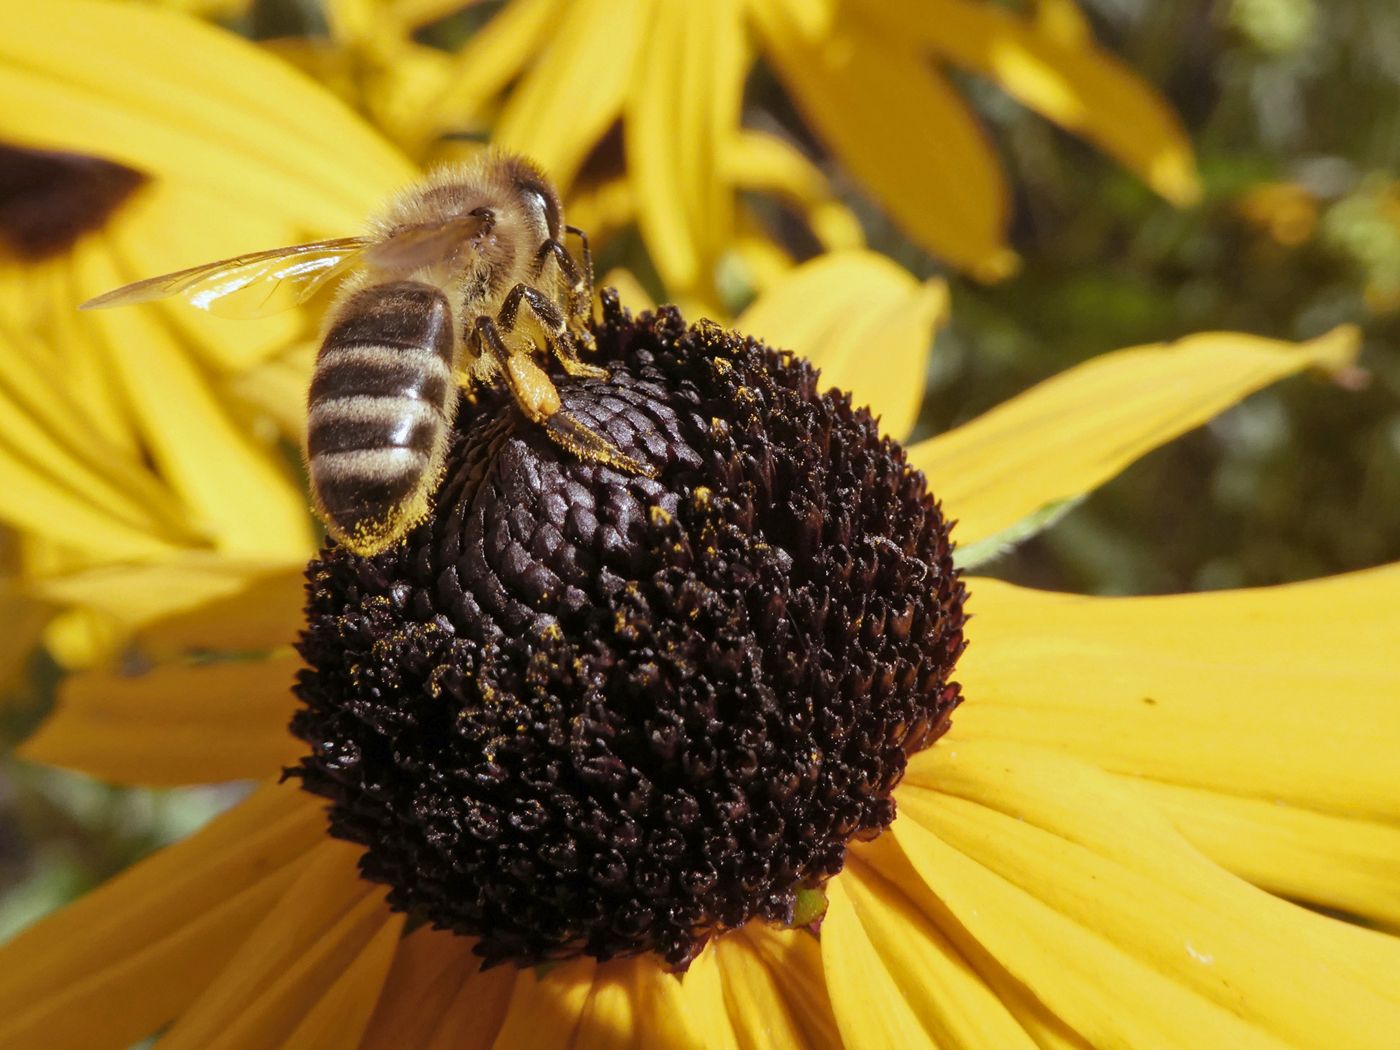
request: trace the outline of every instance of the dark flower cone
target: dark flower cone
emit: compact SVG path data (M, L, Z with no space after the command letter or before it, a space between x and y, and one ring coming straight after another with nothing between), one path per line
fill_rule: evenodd
M488 391L462 408L434 515L391 550L367 559L332 545L312 565L295 732L313 751L292 774L330 801L331 834L364 845L363 876L390 886L390 903L440 927L476 937L486 962L530 965L583 953L602 959L652 951L681 968L713 935L756 918L790 924L798 891L818 888L842 867L848 843L886 829L908 756L943 734L960 693L948 677L963 646L963 586L952 564L948 525L900 448L840 392L818 393L818 373L804 362L706 322L687 329L674 308L633 319L607 294L596 359L611 371L609 380L558 378L565 411L659 473L655 480L575 458L522 418L504 394Z

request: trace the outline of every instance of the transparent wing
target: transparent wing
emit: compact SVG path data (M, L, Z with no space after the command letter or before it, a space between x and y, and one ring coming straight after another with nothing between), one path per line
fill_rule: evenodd
M403 228L389 237L377 243L365 253L366 264L387 272L408 272L451 263L463 246L477 242L493 228L495 220L491 214L473 212L441 222Z
M98 296L82 304L81 309L97 309L149 302L180 295L197 307L223 317L243 319L269 316L307 300L323 285L353 264L371 242L363 237L334 239L259 252L211 263L130 284Z

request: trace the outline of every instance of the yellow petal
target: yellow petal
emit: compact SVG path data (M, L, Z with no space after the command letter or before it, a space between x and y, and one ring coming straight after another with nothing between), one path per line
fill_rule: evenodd
M932 916L946 913L1091 1042L1101 1042L1129 1019L1142 1046L1388 1046L1400 1022L1400 941L1318 916L1254 889L1210 864L1192 850L1157 812L1095 767L1022 744L951 741L917 758L900 795L895 837L911 868L890 865L886 872ZM1115 988L1111 1010L1106 1014L1100 993L1107 981ZM910 869L921 885L910 889Z
M244 1050L248 1047L280 1047L296 1033L310 1006L334 990L335 983L390 925L396 937L403 919L388 912L383 889L359 881L353 860L360 848L330 841L322 846L349 847L332 864L320 862L307 866L307 879L314 870L321 880L318 887L303 881L288 893L277 913L265 919L219 976L163 1037L167 1050ZM355 887L360 898L346 909L339 884ZM306 911L305 920L289 913L293 901ZM324 910L318 893L336 904ZM337 911L341 913L329 924L324 919Z
M1336 369L1352 360L1359 346L1359 333L1346 325L1325 336L1297 345L1243 334L1213 333L1190 336L1174 344L1139 347L1103 355L1053 378L956 429L910 448L910 463L923 470L947 514L959 522L955 536L963 544L993 536L1030 514L1096 488L1148 451L1197 426L1250 393L1278 379L1309 368Z
M714 265L733 235L733 193L722 177L723 148L738 126L743 81L748 65L740 0L707 0L703 3L663 3L656 6L637 71L637 88L629 94L625 114L627 167L636 192L638 219L650 255L670 294L713 296Z
M779 989L771 972L746 938L734 935L726 935L718 939L713 950L723 982L723 1010L742 1037L742 1045L748 1050L805 1050L816 1045L808 1037L793 1010ZM837 1046L834 1040L823 1045Z
M376 1001L379 997L401 936L405 915L399 914L390 917L335 981L305 1014L292 1033L282 1044L282 1050L342 1050L359 1045Z
M978 276L996 280L1014 270L1015 258L1003 240L1008 208L1003 175L983 131L944 76L906 48L895 49L850 14L814 19L802 16L788 0L757 0L750 6L766 55L812 128L853 175L878 198L894 219L922 246Z
M577 1029L569 1045L572 1050L620 1050L637 1046L640 1027L633 990L634 965L627 962L616 962L599 966L589 995L582 1009Z
M399 128L402 138L418 151L425 148L434 137L446 131L461 129L480 119L483 108L502 91L540 48L542 39L559 17L560 0L515 0L501 10L466 42L455 57L444 79L445 89L416 115L404 112Z
M69 573L45 575L30 586L34 593L57 603L81 606L101 613L130 628L198 607L212 601L229 598L245 590L250 582L287 567L288 561L300 566L306 558L281 558L272 561L225 558L208 551L175 552L165 560L148 564L111 564ZM287 622L279 615L278 624Z
M357 1050L426 1050L428 1043L468 976L479 962L471 953L472 940L422 925L400 941L371 1019Z
M139 427L162 475L190 510L194 525L211 534L223 552L293 560L307 557L314 548L313 534L303 492L283 471L276 468L267 448L260 448L236 426L202 374L165 329L154 323L151 313L138 310L103 311L100 320L113 356L113 365L122 382Z
M1393 933L1400 929L1400 827L1388 822L1334 816L1268 799L1249 798L1151 781L1134 780L1135 787L1168 815L1191 843L1223 867L1270 892L1387 924Z
M719 958L714 948L709 948L693 961L683 976L667 973L656 960L644 958L637 965L635 987L641 1007L642 1050L734 1050L749 1050L748 1045L741 1043L730 1018Z
M719 941L721 946L742 939L754 956L762 962L773 983L775 992L789 1007L789 1015L814 1050L830 1047L839 1049L841 1041L826 985L819 940L808 931L782 930L763 924L751 924ZM755 1017L752 1023L763 1024L763 1018ZM749 994L765 994L753 988ZM721 964L726 957L722 952L719 956Z
M480 960L472 955L469 973L425 1046L425 1050L489 1050L494 1045L510 1005L517 977L516 971L508 965L482 972L475 969ZM407 1044L395 1038L385 1045L392 1050L402 1050ZM367 1044L363 1050L372 1050Z
M801 209L813 233L827 249L832 251L865 248L865 237L858 218L846 204L836 199L826 178L819 168L791 143L775 135L750 129L740 129L738 135L731 136L723 165L727 179L740 189L772 194Z
M1144 598L1097 598L1033 591L982 578L971 582L969 646L957 669L968 701L955 715L958 737L1020 739L1077 755L1113 771L1264 800L1279 800L1338 815L1394 822L1400 815L1400 772L1391 743L1400 732L1395 698L1400 686L1400 564L1383 568L1275 588Z
M263 50L225 31L145 6L78 0L56 0L39 10L10 3L0 16L0 137L28 145L93 154L119 161L154 178L79 255L105 258L117 278L85 276L64 309L117 284L252 250L353 232L376 203L415 173L406 160L327 91ZM229 367L243 367L287 341L300 321L296 315L230 325L179 304L142 308L141 312L167 317L198 351Z
M252 212L273 212L303 226L342 228L358 226L368 202L413 175L403 158L324 89L255 46L225 31L150 7L83 0L50 0L41 8L6 3L0 19L0 86L25 85L26 105L5 107L0 133L13 140L101 155L173 180L227 191L227 203L246 202Z
M946 285L938 279L920 283L906 271L880 254L861 250L827 254L801 266L755 301L736 322L737 328L777 347L794 351L822 370L822 388L833 385L851 393L854 406L869 406L889 435L902 439L914 425L923 398L924 376L935 329L947 318L948 300Z
M583 956L552 969L541 978L532 970L519 971L504 1022L493 1045L498 1050L550 1050L569 1045L590 995L598 965L594 959Z
M218 661L187 666L169 666L127 677L105 671L87 671L68 677L61 686L57 709L19 750L25 759L80 771L107 782L135 786L166 786L269 777L307 752L306 746L291 736L287 726L296 704L289 688L302 660L292 652L277 658Z
M891 47L924 49L970 71L996 81L1011 97L1099 146L1145 180L1161 194L1180 206L1194 203L1201 195L1189 141L1171 107L1127 66L1083 36L1046 30L990 3L953 0L861 0L861 11L878 25Z
M844 1046L856 1050L884 1050L891 1047L937 1050L938 1045L924 1028L879 955L862 925L848 894L845 878L836 878L827 883L828 909L822 923L821 948L832 1005Z
M84 1048L105 1033L104 1045L128 1046L175 1017L194 1000L290 884L300 857L324 839L324 817L317 803L291 786L268 786L188 839L154 854L61 911L28 928L0 951L0 1031L5 1047Z
M139 450L116 447L94 432L90 419L74 407L68 367L46 360L46 349L36 338L13 329L0 336L0 446L6 459L24 467L45 483L61 490L65 498L90 504L93 511L106 513L117 522L167 543L196 543L200 540L189 528L178 505L139 460ZM4 512L15 517L33 517L33 511L15 494L4 500ZM60 517L53 524L66 534Z
M555 26L548 49L512 93L496 127L493 142L532 157L562 185L568 186L590 149L619 116L633 77L633 68L652 14L650 0L573 0Z
M215 599L189 610L170 615L144 626L129 643L136 658L152 665L195 659L249 657L287 646L294 641L304 624L305 576L300 566L279 572L251 578L229 596Z
M988 1046L1013 1050L1035 1050L1035 1042L970 964L899 889L859 861L852 859L839 879L864 934L889 973L891 981L939 1050L976 1050Z
M9 583L0 583L0 622L6 626L0 638L0 706L22 685L27 677L27 660L55 612L52 606L16 591Z

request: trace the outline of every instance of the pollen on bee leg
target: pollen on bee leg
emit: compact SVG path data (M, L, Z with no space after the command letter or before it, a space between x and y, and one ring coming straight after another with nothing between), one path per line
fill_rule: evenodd
M517 353L509 356L505 363L509 384L519 406L533 422L540 423L557 413L561 404L558 391L546 373L528 355Z

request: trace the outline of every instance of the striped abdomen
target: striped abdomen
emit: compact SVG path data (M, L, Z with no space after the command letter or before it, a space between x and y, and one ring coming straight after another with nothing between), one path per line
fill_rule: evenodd
M309 396L307 455L311 485L317 508L332 535L358 553L369 554L386 548L426 514L444 457L455 399L453 314L441 290L421 282L401 281L364 288L344 302L319 351Z

